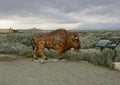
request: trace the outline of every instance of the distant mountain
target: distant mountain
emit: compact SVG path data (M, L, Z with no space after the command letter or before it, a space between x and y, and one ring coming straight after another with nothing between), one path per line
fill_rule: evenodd
M120 24L97 24L93 25L86 25L80 26L74 29L77 30L120 30Z

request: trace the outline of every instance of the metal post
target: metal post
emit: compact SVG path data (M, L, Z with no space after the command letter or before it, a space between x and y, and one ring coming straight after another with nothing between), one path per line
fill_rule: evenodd
M102 47L100 48L101 52L101 54L104 48Z
M117 51L114 47L112 50L114 50L114 55L112 59L114 62L117 56Z

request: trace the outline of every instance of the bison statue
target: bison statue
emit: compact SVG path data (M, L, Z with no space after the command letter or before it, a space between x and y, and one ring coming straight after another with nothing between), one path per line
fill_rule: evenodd
M33 53L32 51L34 58L34 60L38 60L38 58L36 54L38 50L40 54L43 59L43 60L47 60L47 58L45 54L44 55L44 50L45 48L49 49L53 49L56 50L57 56L60 61L62 58L62 53L64 53L70 49L73 48L77 51L80 49L80 42L78 34L73 32L69 32L64 29L59 29L52 31L49 33L39 35L33 36L32 41Z

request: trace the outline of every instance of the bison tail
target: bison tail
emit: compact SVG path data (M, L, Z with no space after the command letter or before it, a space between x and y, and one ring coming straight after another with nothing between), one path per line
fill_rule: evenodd
M33 49L34 51L35 47L34 39L31 40L32 49Z

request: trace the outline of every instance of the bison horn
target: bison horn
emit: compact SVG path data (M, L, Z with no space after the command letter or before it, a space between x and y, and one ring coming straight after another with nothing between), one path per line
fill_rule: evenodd
M78 39L78 37L75 37L75 39Z

